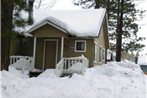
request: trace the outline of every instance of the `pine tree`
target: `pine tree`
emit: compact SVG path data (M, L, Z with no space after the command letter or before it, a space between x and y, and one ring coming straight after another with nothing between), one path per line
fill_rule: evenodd
M121 7L122 0L95 0L96 4L97 3L95 7L96 8L102 7L107 9L107 13L109 22L109 27L110 37L111 49L114 50L119 47L119 49L117 49L119 51L119 50L128 52L129 51L135 51L139 50L144 47L144 45L137 43L145 38L141 37L137 37L138 27L138 26L135 22L137 18L136 15L139 14L141 15L143 11L137 10L135 8L135 4L131 2L133 1L131 0L124 0L123 3L123 7ZM116 45L116 41L118 32L122 32L121 33L122 38L117 38L121 41ZM121 54L119 53L119 59ZM120 23L120 21L122 26L121 28ZM90 0L86 0L87 2ZM122 16L121 18L120 20L120 16ZM122 27L122 31L120 30ZM117 60L120 61L120 60L121 59ZM119 10L119 14L118 12ZM119 20L118 18L119 16ZM120 43L121 42L123 43Z
M8 70L9 60L10 44L10 40L13 33L13 30L12 29L16 26L20 26L22 27L26 25L29 21L25 19L22 18L20 14L20 13L22 10L27 11L29 11L28 7L28 3L27 0L2 0L1 3L2 7L1 8L1 15L2 19L1 17L2 22L1 29L1 69L3 69ZM30 1L33 2L32 0ZM32 19L31 17L30 19Z
M95 6L95 1L93 0L73 0L74 5L78 6L82 6L83 10L84 9L94 8Z
M123 19L124 11L123 13L124 4L124 0L120 0L122 1L118 0L117 14L117 22L116 35L116 61L121 61L121 55L122 47L121 49L122 43L122 37L123 31L122 33L123 23Z

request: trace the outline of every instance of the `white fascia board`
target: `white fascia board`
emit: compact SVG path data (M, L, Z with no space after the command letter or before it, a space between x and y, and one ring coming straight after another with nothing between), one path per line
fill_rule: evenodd
M46 20L43 20L35 25L31 28L30 27L30 31L29 29L26 33L29 33L47 24L51 25L52 26L65 33L66 33L68 32L64 29L52 23L48 20L44 19Z
M97 29L98 35L97 36L101 35L100 34L101 29L103 25L103 22L105 18L106 12L106 10L104 10L102 14L102 16L99 23L100 27L99 25Z
M110 48L109 36L108 25L108 16L106 12L106 19L107 31L108 43L109 43L108 47Z

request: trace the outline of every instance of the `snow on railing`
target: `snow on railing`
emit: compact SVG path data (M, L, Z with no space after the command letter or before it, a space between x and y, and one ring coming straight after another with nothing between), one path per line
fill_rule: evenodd
M84 74L85 70L88 66L89 62L88 59L83 56L79 56L81 57L75 57L65 58L61 59L61 61L57 64L56 69L56 75L57 73L59 77L60 76L64 73L73 73Z
M34 69L33 66L33 59L34 61L33 57L25 56L10 56L10 66L12 66L17 69L19 70L26 71L24 70L29 70L29 71L33 69Z
M56 71L55 71L57 76L61 76L63 73L64 62L64 58L63 60L62 58L56 66Z

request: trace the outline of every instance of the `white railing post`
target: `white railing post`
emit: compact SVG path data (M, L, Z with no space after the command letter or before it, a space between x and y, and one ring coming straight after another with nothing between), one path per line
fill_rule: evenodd
M64 37L62 37L61 40L61 60L63 58L64 48Z
M61 76L63 73L64 62L64 58L63 60L62 58L56 66L56 68L55 72L57 76Z
M67 59L68 63L67 68L66 66L67 69L70 68L70 61L73 59Z
M12 63L12 57L10 55L10 66Z
M12 62L14 63L15 62L15 58L14 57Z
M33 53L32 66L32 68L35 68L35 63L36 51L36 39L38 38L34 37L34 42Z

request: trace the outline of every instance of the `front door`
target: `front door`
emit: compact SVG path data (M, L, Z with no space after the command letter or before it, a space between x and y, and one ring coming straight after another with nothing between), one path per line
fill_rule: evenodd
M44 56L45 54L44 68L45 69L51 68L55 68L57 56L57 41L55 40L46 40L45 43L45 52Z

